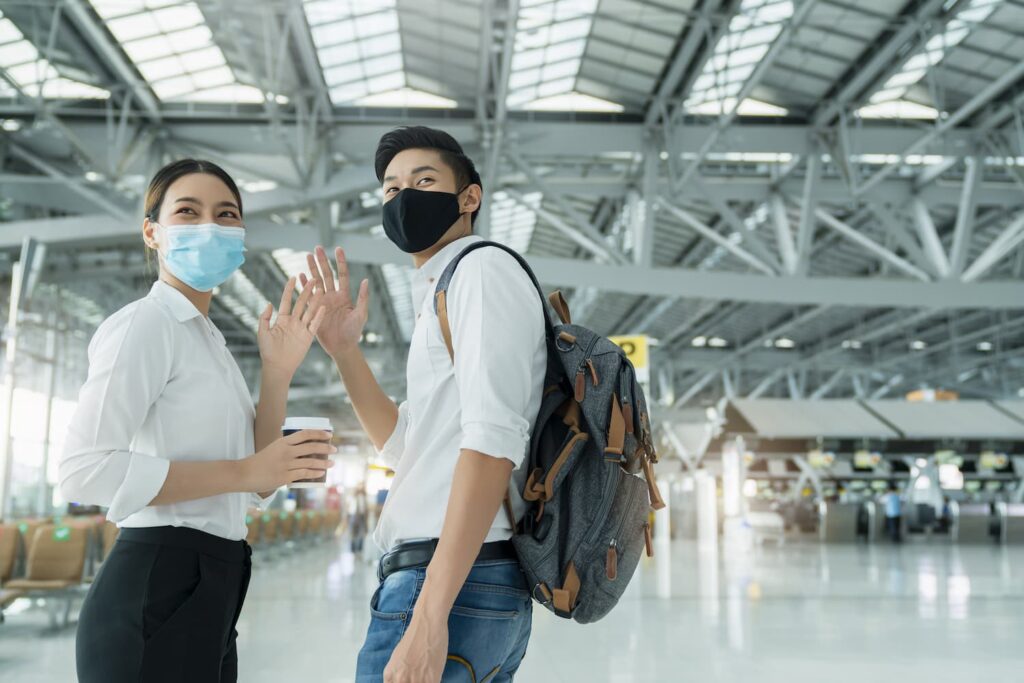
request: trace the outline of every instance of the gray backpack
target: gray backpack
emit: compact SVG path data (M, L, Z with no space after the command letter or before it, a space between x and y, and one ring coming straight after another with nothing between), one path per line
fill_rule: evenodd
M645 547L649 556L653 554L649 516L650 510L665 507L656 485L652 466L657 460L645 398L629 360L616 344L588 329L572 324L566 300L556 291L548 299L562 322L552 326L545 309L548 361L542 402L533 428L527 464L529 476L521 496L531 506L517 525L507 496L504 504L515 532L512 540L535 599L557 615L584 623L594 622L606 615L617 603L633 574ZM543 302L544 297L533 271L519 254L499 243L483 241L468 246L449 264L436 285L434 304L449 353L454 357L446 305L447 290L460 260L477 248L498 247L515 257L532 279Z

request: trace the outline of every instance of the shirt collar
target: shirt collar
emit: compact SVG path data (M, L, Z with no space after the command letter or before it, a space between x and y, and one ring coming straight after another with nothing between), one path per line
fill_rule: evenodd
M448 244L435 254L414 273L413 280L415 284L435 283L454 258L464 249L471 244L482 240L483 238L477 235L470 235L458 239Z
M153 285L149 296L159 301L167 307L180 323L202 315L198 309L180 291L158 279Z

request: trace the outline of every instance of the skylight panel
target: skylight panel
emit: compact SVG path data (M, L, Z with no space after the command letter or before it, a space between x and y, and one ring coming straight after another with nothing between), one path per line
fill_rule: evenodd
M297 277L301 273L308 273L308 265L307 256L308 252L284 248L272 250L271 254L287 277Z
M543 109L546 105L534 106L536 101L574 93L582 59L597 7L597 0L523 0L516 25L515 48L512 60L507 101L509 107L527 109ZM593 101L576 98L565 102L574 102L578 110L583 110L588 101L596 105L598 111L606 111L608 103L595 97ZM560 101L552 98L547 104Z
M392 264L383 264L381 269L393 311L404 341L407 342L411 339L415 314L413 308L411 284L412 267Z
M241 270L237 270L219 289L218 298L245 326L255 331L258 326L258 317L265 309L269 302L247 276Z
M363 97L354 103L360 106L375 107L415 108L419 107L434 108L455 108L458 104L453 100L410 88L397 88L389 91ZM375 203L380 203L375 198Z
M887 80L880 89L870 97L869 103L856 112L863 118L885 118L936 119L939 113L936 108L903 99L910 89L922 80L929 69L941 62L951 49L960 44L970 33L973 28L985 20L1004 0L972 0L957 16L948 22L943 32L930 38L923 48L909 57L900 69Z
M599 98L576 92L568 93L539 98L525 105L523 109L538 111L562 111L575 112L579 111L590 112L622 113L624 109L622 105Z
M746 98L739 105L737 113L742 116L785 116L789 113L788 109L775 105L751 98ZM713 116L723 115L732 111L736 106L736 97L727 97L720 100L713 100L688 108L691 113Z
M0 11L0 67L16 88L29 97L42 97L48 99L106 99L111 94L107 90L63 76L49 61L42 56L34 45L26 39L18 27ZM0 78L0 95L10 96L15 94L14 89Z
M400 107L455 107L451 100L409 88L405 73L396 0L305 0L304 7L332 103L340 105Z
M494 194L490 210L490 223L491 236L494 240L506 245L520 253L524 253L528 250L536 224L536 216L535 209L540 206L543 196L541 192L534 192L523 195L525 205L499 191Z
M156 94L162 100L204 101L213 102L220 101L258 103L266 99L261 89L239 82L221 50L215 43L204 16L195 2L182 0L92 0L92 5Z
M739 115L784 115L787 110L770 104L747 99L738 103L736 98L760 61L783 29L784 22L794 14L791 0L743 0L739 11L730 21L727 34L718 41L713 54L692 86L690 95L685 103L686 110L696 114L727 115L736 110Z

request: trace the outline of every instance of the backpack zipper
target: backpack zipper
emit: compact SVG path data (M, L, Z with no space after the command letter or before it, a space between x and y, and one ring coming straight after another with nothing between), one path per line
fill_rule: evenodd
M592 365L591 354L599 339L599 337L595 334L593 339L589 342L583 357L578 366L578 370L575 379L575 400L581 404L585 397L586 384L585 377L585 368L588 362ZM594 372L594 378L596 378L596 369Z
M606 574L610 580L614 580L617 575L617 563L618 557L617 540L621 535L624 528L627 518L625 514L619 523L615 533L611 538L609 544L606 561ZM628 494L627 501L625 506L627 513L636 497L636 489L631 489Z

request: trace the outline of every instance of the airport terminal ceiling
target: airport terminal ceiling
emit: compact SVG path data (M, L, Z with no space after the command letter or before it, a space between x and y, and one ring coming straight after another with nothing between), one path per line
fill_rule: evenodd
M49 328L59 329L66 349L57 391L71 399L85 372L84 342L100 320L144 291L155 276L139 237L141 196L151 172L173 157L206 156L240 179L251 249L243 271L222 287L211 313L253 385L257 376L256 319L287 277L304 268L303 253L317 243L344 245L355 263L353 275L371 279L372 311L364 341L390 392L404 393L403 365L412 325L408 260L384 240L372 156L378 136L395 125L424 124L446 129L462 142L481 170L487 198L478 231L526 253L546 286L566 289L575 319L605 334L644 334L652 338L651 390L664 417L731 398L884 399L922 388L951 390L965 398L996 400L1024 397L1024 247L1024 40L1024 3L1020 0L458 0L270 0L243 4L224 0L5 0L0 3L0 265L6 288L27 236L45 245L22 275L28 288L23 349L43 349ZM313 354L292 390L295 402L345 417L344 393L326 357Z

